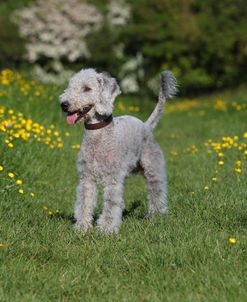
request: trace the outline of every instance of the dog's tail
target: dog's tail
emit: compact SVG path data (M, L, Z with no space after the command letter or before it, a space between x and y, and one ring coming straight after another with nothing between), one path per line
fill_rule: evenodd
M161 76L161 83L159 95L158 102L154 110L148 119L145 123L146 124L153 130L159 121L162 115L165 103L167 98L171 98L176 95L177 91L177 83L176 79L170 71L163 71L160 76Z

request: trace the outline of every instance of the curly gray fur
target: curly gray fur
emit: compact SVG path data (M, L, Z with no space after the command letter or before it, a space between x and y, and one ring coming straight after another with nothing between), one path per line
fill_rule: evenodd
M163 71L161 74L161 85L159 95L159 99L157 104L154 110L146 122L147 125L152 129L154 129L161 117L163 112L165 103L167 98L171 98L176 95L177 91L177 84L176 79L170 71Z
M97 185L102 185L104 190L103 199L103 210L97 222L97 228L101 231L107 233L117 233L121 224L124 205L123 195L125 178L134 170L140 166L148 187L149 214L165 214L167 210L167 197L165 163L161 149L155 140L151 130L160 118L160 105L164 106L165 97L171 97L175 92L175 80L171 73L165 72L162 76L162 86L160 92L159 101L156 108L146 123L132 116L126 116L114 117L113 121L106 127L96 130L85 130L84 136L77 162L79 177L79 184L77 190L77 197L74 214L76 219L75 229L84 232L92 227L93 212L97 202ZM120 93L120 89L115 79L103 73L98 73L93 69L84 69L72 77L67 88L60 98L61 105L67 101L69 113L82 109L91 104L92 108L83 119L82 117L78 122L94 123L99 121L99 116L108 116L112 113L114 100Z

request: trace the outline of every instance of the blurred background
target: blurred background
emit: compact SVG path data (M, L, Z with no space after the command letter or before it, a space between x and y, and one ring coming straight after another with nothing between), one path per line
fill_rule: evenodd
M28 73L37 80L46 83L62 84L73 72L85 67L94 67L100 70L106 70L119 79L122 90L126 94L134 94L139 96L156 94L159 84L159 73L165 69L171 69L179 80L180 90L181 95L192 95L228 87L234 87L246 82L247 58L247 6L245 0L140 0L117 0L107 1L93 0L89 1L79 0L0 0L0 69L9 68Z

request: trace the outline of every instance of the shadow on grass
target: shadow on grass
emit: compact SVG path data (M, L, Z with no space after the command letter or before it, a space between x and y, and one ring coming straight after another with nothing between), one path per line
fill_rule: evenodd
M240 214L238 220L239 221L238 228L240 226L244 228L247 228L247 214Z
M129 217L133 217L139 219L146 219L146 215L141 201L140 200L136 200L132 203L131 203L130 207L126 209L124 209L123 214L123 219L125 219ZM67 221L72 223L70 224L75 224L76 220L73 214L67 214L63 212L62 212L58 214L50 217L52 219L61 219ZM94 224L98 218L100 214L99 211L93 215L93 216Z
M134 217L140 219L146 219L146 215L147 216L143 207L143 205L141 201L139 200L135 200L130 206L128 209L124 209L123 213L123 217L124 219L130 217Z

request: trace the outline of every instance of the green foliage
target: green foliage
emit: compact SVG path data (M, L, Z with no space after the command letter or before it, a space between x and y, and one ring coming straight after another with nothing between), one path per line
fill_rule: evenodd
M151 77L166 68L172 69L178 77L183 91L208 88L215 88L235 84L246 79L245 73L247 58L247 37L245 33L247 26L247 11L245 1L241 0L234 1L228 0L213 1L187 0L180 1L168 0L161 0L147 1L137 0L132 2L133 12L132 22L124 29L123 34L126 47L126 52L131 54L139 52L143 54L145 61L145 68L147 77Z
M107 22L104 23L101 29L93 34L89 35L89 38L87 39L89 51L93 55L88 59L87 64L92 66L96 66L116 76L117 76L119 71L121 70L121 66L124 62L124 60L119 60L114 52L114 48L117 42L119 42L119 35L118 31L112 31Z
M0 39L1 43L0 52L0 65L9 66L13 65L13 64L19 62L22 57L24 53L24 42L19 36L18 29L16 25L11 21L11 14L12 10L8 3L0 4Z

